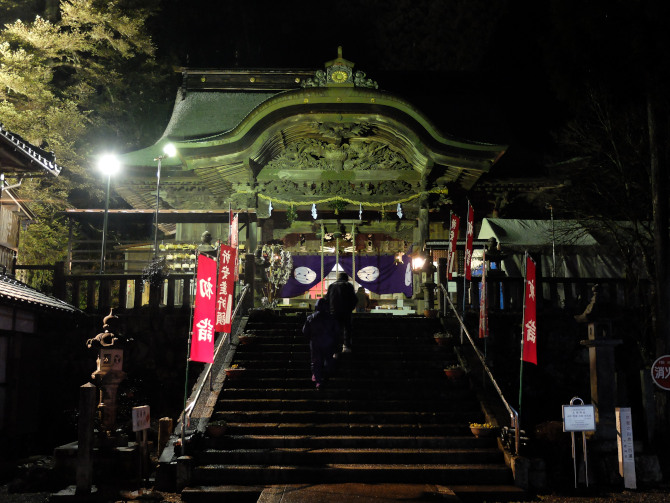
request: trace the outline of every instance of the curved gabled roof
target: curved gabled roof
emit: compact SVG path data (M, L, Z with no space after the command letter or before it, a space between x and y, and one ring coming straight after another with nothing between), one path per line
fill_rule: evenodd
M169 191L161 191L163 208L192 209L223 207L235 198L241 204L253 204L244 199L255 192L267 198L299 204L308 204L328 196L340 197L347 195L354 199L381 205L400 199L407 201L430 191L445 193L447 184L457 185L467 190L493 165L506 150L506 145L467 140L440 131L428 115L403 98L382 90L362 72L353 72L353 65L340 57L326 65L326 70L183 70L184 81L176 100L171 118L162 137L152 146L124 155L122 160L131 175L117 184L118 192L135 207L152 207L155 199L155 168L160 157L162 166L161 183L171 184ZM177 158L165 158L162 147L169 141L176 146L179 154Z
M390 93L371 89L322 87L293 90L276 93L190 92L176 101L171 119L161 139L152 146L124 155L123 162L130 167L153 166L165 143L173 142L179 150L182 159L163 159L164 166L177 166L185 161L188 168L220 165L227 160L237 162L247 156L263 164L275 157L286 143L301 137L318 135L313 125L325 122L366 123L377 128L386 141L408 151L410 142L427 159L459 169L477 169L485 172L506 151L506 145L464 140L441 133L428 117L405 100ZM272 145L272 135L279 139Z

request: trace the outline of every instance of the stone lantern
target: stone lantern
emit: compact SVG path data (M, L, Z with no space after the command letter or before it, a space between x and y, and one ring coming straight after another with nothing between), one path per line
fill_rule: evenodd
M118 336L118 317L113 315L113 308L103 320L103 332L88 340L87 348L98 349L97 368L92 377L99 390L99 397L98 411L101 424L101 430L106 432L109 437L115 428L117 409L117 396L119 384L125 379L126 374L123 370L123 359L124 353L121 346L125 340Z

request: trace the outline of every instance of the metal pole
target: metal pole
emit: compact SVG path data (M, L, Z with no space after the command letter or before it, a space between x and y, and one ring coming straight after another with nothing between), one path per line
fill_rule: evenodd
M187 421L189 417L186 410L188 397L189 369L190 363L190 355L193 332L192 333L194 310L194 287L197 280L197 264L193 274L193 280L191 284L191 290L189 312L189 319L186 358L185 374L184 389L184 404L182 420L182 426L180 434L181 440L181 454L183 457L186 453L185 432L187 425Z
M527 276L527 264L528 252L526 251L524 255L524 283L523 294L524 296L522 312L522 334L520 346L520 360L519 383L518 414L520 418L522 411L523 383L523 365L524 335L524 328L523 324L525 320L526 300Z
M553 206L549 205L551 222L552 230L552 277L556 277L556 269L555 246L555 234L554 223L553 210Z
M352 277L354 289L358 288L356 286L356 243L355 224L352 223L352 230L351 234L352 238Z
M103 223L102 238L101 254L100 263L100 274L103 274L105 270L105 262L106 242L106 238L108 222L109 201L111 180L111 174L108 174L108 180L106 192L106 199L104 215Z
M154 258L156 258L158 250L157 243L158 226L159 204L159 193L160 181L161 167L161 163L163 156L160 156L155 159L158 161L157 170L157 191L156 198L155 221L154 246Z
M324 295L324 284L325 280L324 273L324 237L325 227L322 221L321 223L321 278L321 297L325 296Z

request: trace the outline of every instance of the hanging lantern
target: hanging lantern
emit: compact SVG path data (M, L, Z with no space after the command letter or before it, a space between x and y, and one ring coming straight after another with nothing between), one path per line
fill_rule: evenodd
M398 203L397 206L397 214L399 219L402 219L403 215L403 213L402 208L400 203Z
M313 203L312 206L311 213L314 220L318 219L317 218L317 209L315 203Z
M359 203L359 220L362 220L362 213L363 215L362 209L362 205L363 204Z
M269 216L271 216L273 208L271 199L269 202L268 208L268 212Z

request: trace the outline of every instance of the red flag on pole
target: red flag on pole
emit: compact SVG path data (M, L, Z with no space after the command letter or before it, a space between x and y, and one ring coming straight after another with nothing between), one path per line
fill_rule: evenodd
M465 253L464 260L464 271L465 279L469 281L471 280L471 266L473 249L474 229L474 211L472 205L468 202L467 224Z
M229 241L230 246L234 248L238 248L238 240L239 214L235 214L231 221Z
M190 360L208 363L213 363L214 343L214 333L216 273L216 261L200 253L198 257L196 283L195 304L191 343Z
M526 273L524 299L523 330L523 336L522 343L523 347L522 356L522 360L537 365L536 336L536 263L526 254Z
M238 240L239 218L239 214L235 214L232 220L232 224L230 230L229 245L237 251L238 247ZM233 267L234 273L234 280L237 281L239 276L238 271L237 261L239 257L236 252L236 259L235 263Z
M485 250L482 259L483 263L482 276L480 287L480 305L479 328L479 338L485 338L489 336L488 319L488 303L486 281L486 267Z
M233 244L231 242L232 238L233 214L232 208L230 204L229 205L229 227L228 240L229 244Z
M230 246L221 245L219 252L219 260L220 264L219 273L219 279L217 287L216 304L216 321L215 325L216 331L230 333L231 329L231 320L233 305L233 300L235 276L237 249Z
M450 228L449 245L448 254L447 277L448 280L451 280L453 275L452 273L454 268L456 253L460 219L456 214L452 214L451 217Z

